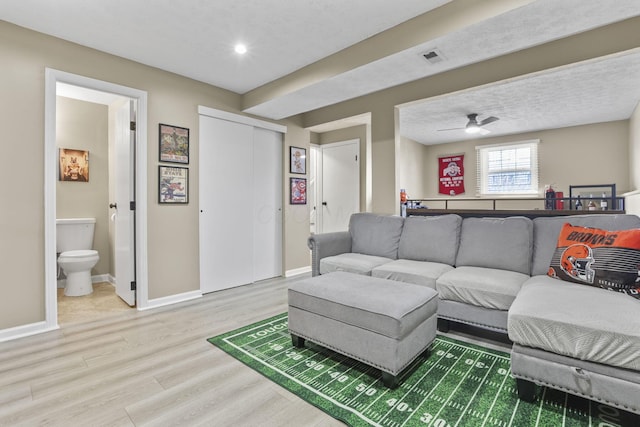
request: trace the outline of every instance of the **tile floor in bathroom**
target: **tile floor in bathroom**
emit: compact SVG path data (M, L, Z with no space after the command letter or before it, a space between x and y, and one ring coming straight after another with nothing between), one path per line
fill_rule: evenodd
M64 289L59 287L57 291L58 303L58 323L62 325L67 324L91 321L112 314L132 310L129 306L116 295L114 286L107 282L93 283L93 293L89 295L76 297L69 297L64 295Z

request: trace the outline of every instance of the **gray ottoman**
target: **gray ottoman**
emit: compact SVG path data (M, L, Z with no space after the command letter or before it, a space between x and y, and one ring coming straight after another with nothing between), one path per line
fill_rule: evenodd
M381 370L385 387L396 388L399 382L399 374L419 355L429 348L436 335L437 309L437 292L430 288L412 284L343 272L334 272L301 281L291 285L288 291L289 317L288 325L294 347L302 347L306 339Z

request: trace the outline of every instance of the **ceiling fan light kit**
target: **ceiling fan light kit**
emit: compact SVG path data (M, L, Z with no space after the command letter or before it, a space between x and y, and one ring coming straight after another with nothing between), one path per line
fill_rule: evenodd
M471 134L476 134L485 135L491 132L490 131L482 127L486 125L494 122L499 120L499 118L492 116L488 117L482 121L478 122L477 118L478 114L474 113L466 115L469 120L465 127L461 128L443 129L438 130L441 131L446 131L464 129L466 133Z

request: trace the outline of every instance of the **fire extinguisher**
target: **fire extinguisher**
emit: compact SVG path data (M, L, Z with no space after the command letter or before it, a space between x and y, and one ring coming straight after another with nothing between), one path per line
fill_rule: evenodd
M554 210L555 208L555 192L552 188L551 185L548 185L545 194L545 209L550 210Z

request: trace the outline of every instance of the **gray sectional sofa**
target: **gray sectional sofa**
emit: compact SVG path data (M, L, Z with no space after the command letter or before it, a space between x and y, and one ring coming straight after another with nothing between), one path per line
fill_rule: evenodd
M349 231L311 235L308 242L312 255L312 275L343 271L428 286L438 291L438 328L446 331L451 321L470 325L507 334L513 343L511 359L512 374L518 381L518 391L521 398L531 400L535 398L536 384L549 386L640 414L640 301L627 295L594 287L561 281L546 275L564 223L613 231L640 228L640 217L633 215L585 215L530 218L520 217L496 218L461 218L457 214L406 218L362 213L351 216Z

